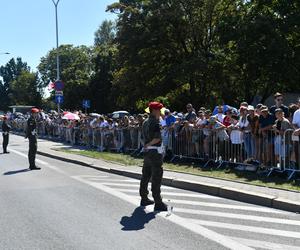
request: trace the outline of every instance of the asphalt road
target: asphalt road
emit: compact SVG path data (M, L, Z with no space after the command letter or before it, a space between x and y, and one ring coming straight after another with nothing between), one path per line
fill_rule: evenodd
M267 249L300 250L300 215L277 210L168 187L162 187L164 200L173 207L172 213L153 213L153 206L146 209L139 207L138 186L138 180L106 173L80 166L38 156L37 165L43 168L39 171L28 171L28 162L26 156L29 143L22 138L11 136L10 155L0 155L0 249L44 249L154 249L239 249Z

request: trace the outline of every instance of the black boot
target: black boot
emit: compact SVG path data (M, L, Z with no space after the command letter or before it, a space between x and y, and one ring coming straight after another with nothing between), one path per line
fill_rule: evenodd
M29 169L32 170L41 170L41 168L39 167L33 166L31 167L30 165Z
M156 203L154 207L154 211L168 211L168 207L165 203L161 202L162 203Z
M154 201L153 201L148 198L144 199L141 199L140 206L145 206L143 207L154 204Z

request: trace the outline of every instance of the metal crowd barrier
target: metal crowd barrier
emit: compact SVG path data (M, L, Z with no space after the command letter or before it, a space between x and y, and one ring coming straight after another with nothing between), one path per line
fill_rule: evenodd
M223 128L215 129L201 128L197 128L187 125L182 127L164 128L161 131L163 143L167 151L172 155L171 162L178 160L201 160L204 168L212 165L217 168L230 167L240 170L256 171L259 164L263 166L267 172L267 176L271 176L274 172L284 173L289 180L297 176L300 171L300 147L299 136L293 136L294 130L290 129L285 131L282 135L275 134L274 130L269 130L257 135L255 135L248 131L242 131ZM99 151L111 151L121 153L129 153L133 155L140 155L144 144L140 127L128 127L124 128L120 127L112 128L91 128L88 123L77 127L73 127L67 123L60 124L53 122L48 123L43 121L38 124L38 134L44 138L56 140L73 145L81 145ZM26 132L26 120L12 121L13 129L19 133Z
M226 166L233 166L241 170L249 169L255 172L254 162L256 167L261 164L267 172L267 177L276 172L283 172L288 173L288 180L293 177L299 172L300 152L299 136L297 141L292 135L294 130L288 130L282 135L278 135L272 130L264 131L259 135L255 135L250 132L237 131L223 128L217 129L201 129L189 127L184 127L180 130L173 130L167 133L171 139L171 149L173 157L171 161L175 161L176 159L201 160L205 161L204 167L208 167L212 163L217 169Z

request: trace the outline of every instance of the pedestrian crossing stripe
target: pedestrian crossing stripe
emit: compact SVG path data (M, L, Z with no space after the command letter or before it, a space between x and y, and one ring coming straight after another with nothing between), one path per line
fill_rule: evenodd
M203 202L186 200L170 199L168 199L169 202L177 204L181 204L197 206L211 207L218 208L229 209L236 210L240 210L251 211L268 213L281 214L285 214L285 212L284 211L274 210L267 208L261 207L247 206L233 205L223 204L208 202Z
M293 220L276 218L261 216L248 215L235 213L230 213L213 211L209 211L198 209L197 210L193 209L178 208L174 208L174 212L184 213L191 214L220 217L227 218L237 219L254 221L261 222L265 222L283 224L289 225L300 226L300 221L296 220Z
M174 214L169 217L167 212L163 212L157 214L157 215L185 228L212 241L216 242L221 245L230 249L235 250L255 250L252 248L244 245L220 234L199 225L192 223L188 222L188 220ZM86 184L103 191L109 194L119 198L136 206L139 206L140 199L136 199L135 197L127 195L103 184L103 183L89 181L84 179L79 176L72 176L71 178ZM144 209L148 212L153 212L153 206L150 206Z
M283 244L279 244L271 242L262 241L256 240L247 239L236 237L231 237L231 239L232 239L248 246L256 248L260 248L270 250L300 250L300 247L288 245Z
M278 236L292 238L300 238L300 233L291 231L282 230L267 228L251 226L240 225L227 223L210 221L206 220L190 219L188 219L190 222L204 226L226 229L242 231L249 232L264 234L275 236Z
M169 196L186 197L194 198L209 199L216 200L220 200L223 198L212 196L211 196L203 194L195 194L180 192L166 192L162 191L162 195ZM139 193L139 190L137 189L132 190L130 189L115 188L115 190L122 192L129 193Z
M110 186L117 186L130 187L139 188L139 184L135 184L121 183L115 183L105 182L100 183L103 185ZM175 190L175 188L166 186L162 186L161 189Z
M239 250L252 250L254 247L266 249L300 250L300 247L281 244L270 243L266 242L228 236L215 232L207 227L224 228L232 230L236 228L241 229L240 231L247 230L248 233L251 230L255 230L255 233L271 232L269 234L283 237L296 238L295 244L300 237L298 232L280 230L274 229L240 225L227 223L212 222L206 220L201 223L201 220L189 219L184 218L175 214L166 218L167 213L161 213L156 215L165 218L168 220L189 230L205 237L220 244L221 245L230 249ZM218 212L214 212L189 209L174 208L174 212L196 214L235 219L248 220L263 222L275 223L300 226L300 221L265 217L239 214L234 214ZM138 206L140 199L136 199L135 197L127 195L121 192L100 183L84 180L84 177L80 176L71 176L71 178L94 187L114 196ZM57 167L53 166L46 162L40 160L40 163L54 170L65 174L64 171ZM27 158L27 155L17 151L13 153L16 153ZM153 206L145 209L146 211L151 212L153 211ZM179 189L171 188L170 189L178 190ZM121 183L125 185L129 183ZM198 213L194 212L198 211Z

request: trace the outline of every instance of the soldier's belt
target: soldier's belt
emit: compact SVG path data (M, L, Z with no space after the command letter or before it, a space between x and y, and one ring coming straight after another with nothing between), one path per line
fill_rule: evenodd
M165 148L162 144L162 146L157 147L159 146L151 146L147 147L148 151L150 149L151 150L152 149L157 150L158 154L164 154L165 152Z

